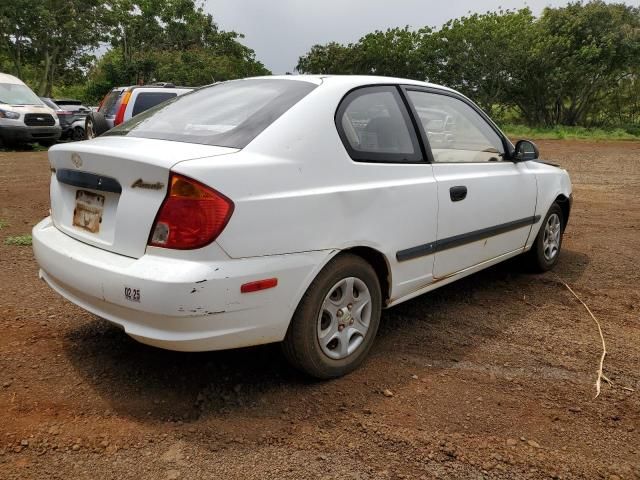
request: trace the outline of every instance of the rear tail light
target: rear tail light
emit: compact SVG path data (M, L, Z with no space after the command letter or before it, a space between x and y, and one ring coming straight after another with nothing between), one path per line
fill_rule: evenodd
M114 121L114 125L120 125L124 120L124 116L125 112L131 93L130 91L127 91L122 94L122 96L119 107Z
M234 203L225 196L215 190L192 179L171 172L168 193L157 215L148 245L174 249L193 249L200 248L213 242L225 228L234 210Z

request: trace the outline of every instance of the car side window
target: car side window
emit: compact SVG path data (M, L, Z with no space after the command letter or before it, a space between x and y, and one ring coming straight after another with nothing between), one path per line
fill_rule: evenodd
M447 95L415 90L409 90L408 95L429 142L435 163L459 163L501 161L504 156L504 148L502 140L498 134L475 109L460 99Z
M419 144L409 116L396 87L390 86L364 87L353 91L346 96L341 103L336 114L336 127L345 147L352 159L361 161L382 162L414 162L422 160Z
M177 96L177 93L173 92L159 91L161 92L142 92L138 94L133 107L132 116L134 116L147 110L152 107L169 99Z

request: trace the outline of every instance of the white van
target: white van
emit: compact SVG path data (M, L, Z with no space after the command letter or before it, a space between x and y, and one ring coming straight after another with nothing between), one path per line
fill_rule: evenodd
M11 75L0 73L0 140L4 146L20 143L33 143L37 142L44 146L51 146L60 138L61 130L57 116L54 111L44 104L36 94L22 81Z

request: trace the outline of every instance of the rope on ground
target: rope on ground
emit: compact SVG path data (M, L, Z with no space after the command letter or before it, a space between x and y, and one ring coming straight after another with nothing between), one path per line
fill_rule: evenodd
M596 394L594 398L596 398L600 395L601 389L601 381L603 380L610 385L614 384L605 376L603 372L605 358L607 354L605 341L600 323L583 300L573 291L573 289L556 274L554 272L554 275L560 283L562 283L575 298L582 304L596 324L598 329L602 344L602 353L600 358L599 367L597 371L597 379L595 384L596 390ZM633 391L627 387L623 388Z

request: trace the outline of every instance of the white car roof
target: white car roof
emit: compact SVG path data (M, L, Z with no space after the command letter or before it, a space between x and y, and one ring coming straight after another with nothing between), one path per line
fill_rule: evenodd
M253 78L278 79L301 80L305 80L319 85L323 83L342 84L346 86L384 84L394 84L413 85L425 87L429 87L459 93L454 90L444 86L426 82L396 77L365 75L317 75L297 74L295 75L282 75L255 77Z
M0 73L0 83L11 84L17 84L24 85L24 82L23 82L15 76L3 73Z

